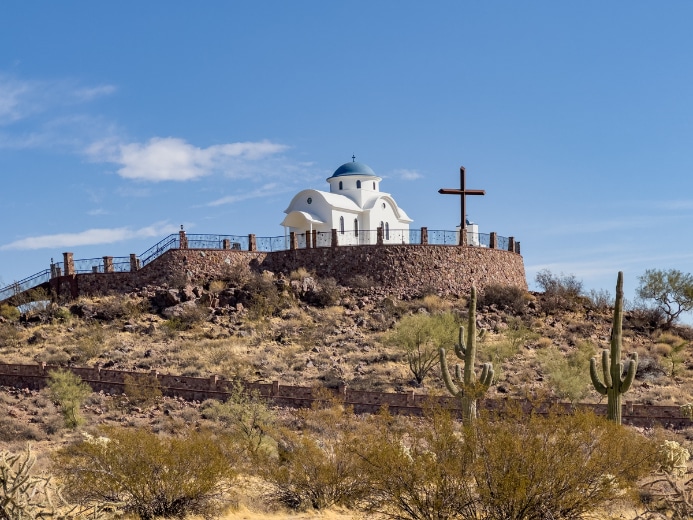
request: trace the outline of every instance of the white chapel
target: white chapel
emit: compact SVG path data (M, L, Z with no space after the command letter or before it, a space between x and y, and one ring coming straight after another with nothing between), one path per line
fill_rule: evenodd
M329 234L332 229L337 229L339 245L375 244L377 239L376 229L382 228L383 243L409 243L409 224L413 221L397 204L390 194L379 191L382 178L377 176L371 167L353 160L342 165L326 180L330 186L330 192L312 189L303 190L294 196L285 212L287 215L281 223L287 233L294 232L298 235L308 231Z

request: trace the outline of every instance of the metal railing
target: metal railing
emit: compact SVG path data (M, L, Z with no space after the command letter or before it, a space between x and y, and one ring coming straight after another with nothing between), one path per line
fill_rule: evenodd
M187 235L172 234L166 237L135 258L139 268L144 267L169 250L181 248L181 235L187 242L182 248L194 249L237 250L246 251L250 250L250 235L194 234ZM65 274L64 262L51 263L51 269L47 269L0 289L0 302L49 281L52 277ZM362 245L376 245L378 241L378 230L345 230L337 232L337 244L341 246ZM404 244L422 244L422 229L390 229L386 228L381 231L383 245ZM292 247L288 236L255 237L255 250L262 252L275 252L288 250ZM428 245L438 245L455 246L459 244L459 230L428 230ZM104 258L74 260L74 274L105 273ZM491 247L490 234L475 233L467 232L467 245L478 247ZM130 272L132 268L130 257L112 257L112 272ZM311 247L332 247L332 231L315 233L315 243L311 240ZM509 250L511 239L497 235L495 248L501 250ZM302 249L307 248L306 233L296 234L297 248Z

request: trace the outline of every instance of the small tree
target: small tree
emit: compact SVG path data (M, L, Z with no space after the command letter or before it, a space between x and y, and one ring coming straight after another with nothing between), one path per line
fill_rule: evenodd
M80 407L85 398L92 392L92 389L77 376L68 370L57 370L49 372L48 385L52 398L60 406L66 428L76 428L84 421L80 413Z
M162 437L141 429L108 428L103 431L104 436L97 438L87 436L83 441L58 451L54 457L57 473L64 482L67 496L81 503L105 503L145 520L160 517L173 517L181 519L192 513L211 519L227 504L225 493L235 475L232 452L223 440L204 432L191 432L181 437Z
M546 268L537 273L535 279L536 283L544 292L544 299L542 303L542 309L545 313L550 314L560 310L573 310L583 290L583 283L573 275L566 275L562 273L560 275L556 275Z
M430 315L426 314L417 314L405 316L399 323L387 339L388 343L401 347L405 352L409 368L418 384L422 384L426 376L439 362L438 349L442 347L455 342L458 325L453 313L447 313Z
M640 284L636 291L638 296L646 300L654 300L657 306L666 316L664 327L669 329L682 313L693 309L693 275L674 269L667 270L651 269L646 271L643 275L639 277Z

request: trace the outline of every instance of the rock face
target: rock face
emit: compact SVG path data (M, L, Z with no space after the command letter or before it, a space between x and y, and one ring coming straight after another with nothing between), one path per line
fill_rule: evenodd
M427 292L435 292L442 295L464 296L474 284L482 293L484 287L494 284L516 286L526 290L527 286L522 256L511 251L467 246L410 245L373 245L369 246L346 246L291 250L268 253L254 251L178 249L169 251L140 270L132 272L92 273L60 277L51 280L52 287L60 296L69 298L84 295L133 292L147 285L180 287L184 289L156 291L156 305L162 309L199 297L199 288L194 286L213 280L235 278L265 271L286 275L300 268L316 274L318 279L333 278L341 285L349 287L363 287L365 281L372 288L404 298L415 297ZM230 303L234 298L230 293L221 296Z

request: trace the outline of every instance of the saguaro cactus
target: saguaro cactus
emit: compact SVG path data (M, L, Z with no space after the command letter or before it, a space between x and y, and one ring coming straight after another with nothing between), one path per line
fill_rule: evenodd
M476 407L477 399L486 392L493 379L494 371L491 363L483 364L482 371L478 382L475 374L476 340L477 335L476 324L476 289L472 286L469 304L469 310L466 343L464 337L466 329L462 325L459 330L459 342L454 348L455 353L458 358L464 361L464 370L463 375L459 363L455 367L455 382L448 369L445 348L440 347L439 352L442 376L448 391L454 396L461 397L463 418L464 422L473 421L476 417Z
M624 364L620 361L622 341L623 295L623 273L619 271L617 281L616 296L610 342L610 353L606 350L602 350L602 359L603 383L600 379L597 370L595 356L590 361L590 376L595 389L603 395L607 395L608 402L607 419L621 424L622 414L621 397L630 387L635 377L638 360L637 352L631 354L630 358L627 362L627 371L623 377Z

